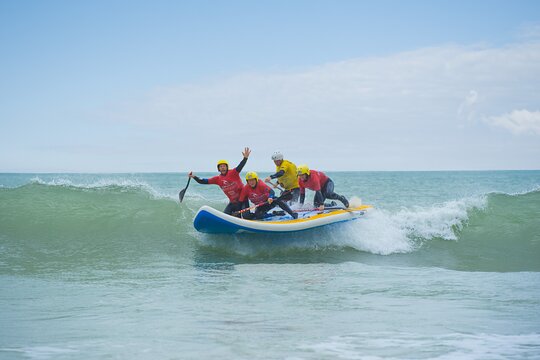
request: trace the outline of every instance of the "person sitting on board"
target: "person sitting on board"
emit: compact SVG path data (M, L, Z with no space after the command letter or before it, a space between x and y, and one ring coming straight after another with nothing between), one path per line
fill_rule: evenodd
M246 174L246 179L247 183L242 190L240 197L240 201L246 204L249 199L256 207L255 214L247 211L242 214L242 217L248 219L262 219L266 213L277 205L295 219L298 218L298 214L294 213L290 207L285 202L280 199L276 199L274 191L262 181L258 177L256 172L251 171Z
M345 197L334 192L334 184L332 180L321 171L314 170L310 170L307 165L300 165L298 168L298 173L300 192L300 203L303 204L305 200L305 188L315 191L314 202L314 206L322 210L324 209L324 201L327 199L336 199L342 202L347 209L349 206L349 202Z
M243 205L239 199L240 198L240 194L244 185L239 175L246 163L250 154L250 150L247 146L242 153L243 158L236 168L230 169L227 160L219 160L217 164L217 168L220 174L208 179L202 179L194 175L191 171L189 177L193 178L198 184L213 184L218 185L229 199L229 203L224 210L224 213L230 215L242 209Z
M300 191L298 182L296 165L288 160L284 160L283 154L279 152L275 152L272 156L272 160L273 160L276 166L276 172L265 179L265 182L270 183L272 179L278 179L278 184L283 187L284 191L290 191L290 193L283 198L281 198L285 201L290 201L293 203L298 202Z

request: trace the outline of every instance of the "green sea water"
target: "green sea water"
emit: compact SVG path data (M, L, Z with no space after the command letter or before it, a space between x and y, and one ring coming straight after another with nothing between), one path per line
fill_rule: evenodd
M482 172L329 172L338 193L376 207L366 218L293 235L206 235L195 232L191 222L200 205L225 208L225 197L217 187L191 184L182 205L178 203L178 191L186 185L186 174L0 174L0 359L469 359L540 359L540 171L491 171Z

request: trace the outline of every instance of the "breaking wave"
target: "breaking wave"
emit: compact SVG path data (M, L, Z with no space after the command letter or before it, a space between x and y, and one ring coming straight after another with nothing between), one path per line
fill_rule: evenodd
M261 235L213 236L196 233L192 226L193 217L199 206L209 203L217 208L225 205L220 201L207 199L192 192L183 204L178 204L176 195L163 193L144 182L128 180L101 180L94 183L78 184L68 180L43 181L36 177L30 183L14 188L0 188L0 251L5 259L0 261L0 268L22 268L55 262L71 261L75 264L89 262L97 258L113 262L134 262L150 257L157 252L188 258L195 256L223 258L229 261L291 261L371 261L375 258L385 258L421 266L437 266L468 270L505 271L540 271L540 223L537 218L540 211L540 190L517 194L491 193L481 196L460 199L426 207L403 208L396 211L375 208L364 218L351 222L293 235Z

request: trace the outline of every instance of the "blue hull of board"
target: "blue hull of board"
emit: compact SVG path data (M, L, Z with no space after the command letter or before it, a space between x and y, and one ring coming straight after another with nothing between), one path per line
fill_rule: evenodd
M197 231L205 233L212 233L216 234L219 233L232 234L237 232L242 229L242 227L227 221L210 213L203 210L199 212L194 220L194 226Z

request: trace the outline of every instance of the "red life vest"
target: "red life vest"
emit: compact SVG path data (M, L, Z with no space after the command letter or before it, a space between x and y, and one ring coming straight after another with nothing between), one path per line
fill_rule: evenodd
M238 202L243 185L243 183L239 175L238 171L234 168L229 170L226 175L220 174L208 179L208 184L215 184L219 186L231 202Z
M259 180L257 184L254 189L247 183L242 190L240 197L240 201L242 202L248 199L254 204L257 205L267 201L269 197L271 189L263 181Z
M301 193L305 193L305 188L315 191L320 191L322 187L328 180L328 178L322 171L310 170L310 174L307 181L303 181L303 179L299 176L299 184Z

